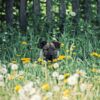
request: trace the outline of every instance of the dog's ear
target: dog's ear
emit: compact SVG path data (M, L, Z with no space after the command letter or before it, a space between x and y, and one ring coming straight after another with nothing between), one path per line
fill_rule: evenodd
M46 41L42 41L38 43L38 48L42 49L47 43Z
M53 41L52 43L54 44L55 48L59 49L61 44L61 43L57 41Z

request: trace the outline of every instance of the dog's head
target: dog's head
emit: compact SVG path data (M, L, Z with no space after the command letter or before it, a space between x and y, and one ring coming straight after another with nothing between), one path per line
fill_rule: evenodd
M58 50L60 47L60 43L57 41L55 41L48 43L45 41L43 41L39 43L39 48L42 49L41 54L45 60L52 60L58 57L59 53L59 50Z

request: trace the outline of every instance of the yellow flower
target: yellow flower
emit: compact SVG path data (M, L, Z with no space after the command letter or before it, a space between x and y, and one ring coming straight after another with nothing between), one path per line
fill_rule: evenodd
M51 88L50 87L48 83L44 83L46 84L43 84L41 88L43 89L41 90L45 90L47 91Z
M22 41L21 44L26 45L28 44L26 41Z
M61 47L64 47L64 45L65 44L61 43Z
M67 78L71 75L69 73L65 73L64 76L64 78Z
M15 87L15 91L18 92L20 92L18 91L22 89L22 86L20 85L16 85Z
M68 81L67 79L64 79L64 80L65 85Z
M41 58L38 58L37 62L41 64L45 65L47 62ZM50 62L50 61L49 60L49 62Z
M96 57L100 58L100 54L96 53L97 52L94 52L90 53L90 55Z
M58 58L58 60L62 60L66 57L64 55L60 55Z
M98 72L98 69L94 68L90 71L94 72Z
M24 63L29 63L31 59L29 58L21 58L21 61Z
M66 96L64 97L69 96L70 92L70 91L71 90L67 89L63 91L63 96Z
M53 59L53 62L57 62L59 60L57 59Z

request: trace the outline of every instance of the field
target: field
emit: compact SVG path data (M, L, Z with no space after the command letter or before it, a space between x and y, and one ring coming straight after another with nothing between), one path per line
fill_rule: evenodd
M32 36L31 32L30 30L30 34L31 40L27 41L25 36L24 35L22 40L20 39L21 35L17 37L10 39L10 41L11 41L9 45L10 46L6 45L7 40L4 41L5 45L4 49L2 52L2 58L0 62L0 100L100 100L100 42L97 37L92 30L88 30L85 34L74 37L70 36L69 33L64 33L59 39L59 40L61 44L60 50L60 54L58 58L53 60L52 62L50 61L47 62L39 57L39 53L40 51L38 47L37 48L38 39L40 38ZM54 37L49 38L48 41L51 41L56 39L55 35ZM9 32L4 32L5 36L7 36ZM27 48L31 43L31 48ZM12 43L15 41L15 44Z

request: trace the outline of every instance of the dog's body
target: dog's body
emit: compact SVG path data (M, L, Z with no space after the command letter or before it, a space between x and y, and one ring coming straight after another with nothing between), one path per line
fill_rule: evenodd
M54 42L48 43L44 41L40 43L39 48L43 49L40 51L40 57L46 60L52 60L58 57L59 53L59 50L58 50L60 47L60 43L58 42Z

